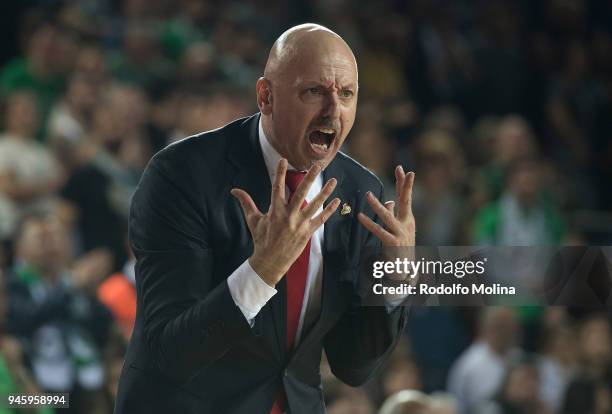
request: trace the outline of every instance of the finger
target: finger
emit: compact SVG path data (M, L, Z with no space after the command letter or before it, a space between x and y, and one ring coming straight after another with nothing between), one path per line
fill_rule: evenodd
M394 216L394 213L395 201L386 201L384 205L387 210L390 211Z
M402 166L398 165L395 170L396 186L396 198L399 198L402 191L403 186L405 179L405 174Z
M340 204L340 198L336 198L330 202L323 210L323 211L313 218L311 220L311 231L313 232L327 221L337 209Z
M303 180L298 186L295 193L292 197L289 207L292 211L299 211L306 196L312 184L320 172L321 171L321 167L317 165L313 165L308 171Z
M276 174L272 187L271 198L271 207L285 205L285 178L288 164L286 159L281 158L278 163L277 167Z
M411 208L412 202L412 193L415 174L414 172L409 172L403 185L402 191L399 197L398 218L401 221L405 221L412 212Z
M243 190L234 188L230 192L239 202L245 216L248 225L251 232L253 231L258 220L262 215L261 213L248 193Z
M390 231L396 233L400 231L399 224L398 220L395 217L388 209L383 206L380 202L372 193L368 191L366 198L369 204L372 208L376 214L376 215L380 217L383 222Z
M311 200L311 201L302 211L303 216L307 218L311 218L324 202L331 194L336 186L337 182L335 178L328 180L328 181L316 197Z
M358 219L363 226L373 234L380 240L385 244L391 244L395 241L395 237L390 233L364 214L360 212L358 215Z

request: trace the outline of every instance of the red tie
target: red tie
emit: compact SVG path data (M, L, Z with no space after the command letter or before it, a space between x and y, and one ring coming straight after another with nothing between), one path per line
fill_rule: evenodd
M309 240L301 254L291 266L285 276L287 298L286 302L287 306L286 313L286 349L289 351L293 346L299 323L307 277L311 244ZM290 192L290 199L305 176L306 172L294 172L288 171L286 175L286 184L289 188ZM282 389L274 404L270 414L280 414L286 409L286 396ZM301 209L308 204L304 199Z

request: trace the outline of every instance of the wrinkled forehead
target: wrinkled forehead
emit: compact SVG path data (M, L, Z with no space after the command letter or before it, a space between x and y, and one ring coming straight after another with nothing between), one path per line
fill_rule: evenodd
M342 49L322 48L317 50L307 50L302 53L296 53L286 64L280 74L286 83L296 86L303 83L313 83L322 84L328 86L351 86L356 87L358 82L358 73L356 63L352 53Z
M353 54L349 46L335 33L323 30L296 33L286 39L279 40L273 52L272 64L274 76L291 84L295 83L299 79L307 79L327 83L334 82L357 83L357 65Z

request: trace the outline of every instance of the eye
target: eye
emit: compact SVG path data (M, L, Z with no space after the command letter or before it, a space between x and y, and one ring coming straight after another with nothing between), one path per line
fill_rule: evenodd
M321 93L321 89L318 87L310 87L312 88L308 88L308 93L309 93L313 95L319 95Z
M343 89L340 93L340 96L343 98L350 98L354 96L354 92L351 90L347 89Z

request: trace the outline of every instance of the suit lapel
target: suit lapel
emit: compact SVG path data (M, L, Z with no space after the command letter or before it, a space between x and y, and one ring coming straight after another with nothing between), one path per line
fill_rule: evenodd
M278 292L261 311L258 317L271 319L274 326L278 356L284 355L290 358L317 336L315 333L323 327L327 315L333 316L341 311L342 305L338 298L342 297L340 290L341 286L338 273L342 268L349 245L351 224L355 218L355 212L356 200L349 198L352 193L347 187L346 175L336 157L323 172L324 182L336 177L337 185L334 191L324 203L324 207L336 197L341 200L340 206L325 224L324 233L321 311L309 331L302 333L300 342L290 355L286 355L286 284L284 277L276 287ZM248 140L235 139L229 152L229 161L237 168L232 183L233 188L241 188L249 194L261 212L267 212L270 206L271 184L259 142L258 130L259 114L244 120L243 128L248 128Z
M321 294L321 305L320 312L316 320L308 331L302 333L300 342L290 357L298 354L303 347L308 347L313 338L318 338L317 332L324 327L324 322L332 319L337 307L341 309L342 303L338 299L342 297L339 291L341 287L338 273L342 266L344 255L348 248L348 240L350 240L350 228L355 212L349 211L354 204L349 198L350 191L347 192L345 172L340 168L336 159L324 170L323 175L324 183L331 178L336 178L337 185L333 192L325 202L324 207L335 198L339 198L341 202L339 207L325 224L324 227L322 289ZM343 205L346 205L343 214Z

